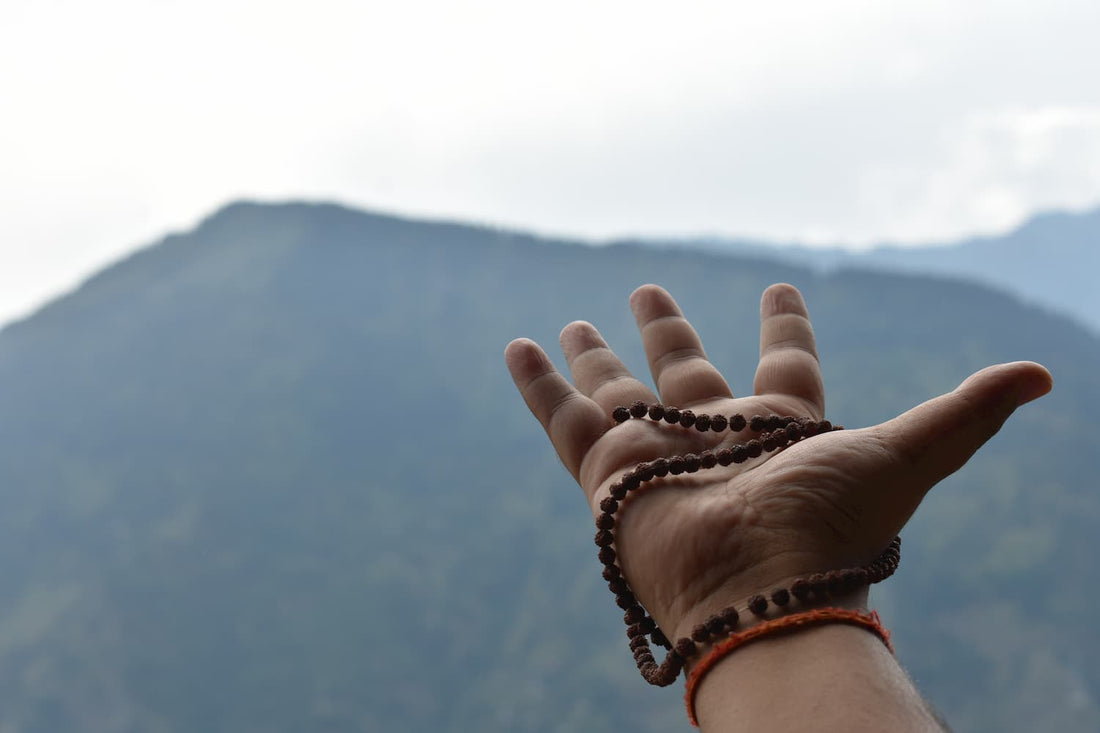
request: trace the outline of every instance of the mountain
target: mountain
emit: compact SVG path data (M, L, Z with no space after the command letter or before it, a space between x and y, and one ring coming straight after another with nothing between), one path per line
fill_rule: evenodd
M1100 340L1075 323L986 287L956 280L842 269L827 272L750 257L624 245L598 248L486 228L398 219L325 204L243 204L224 207L190 231L168 237L93 276L79 289L0 334L0 730L39 731L688 731L677 689L652 690L637 676L591 543L591 515L510 384L501 355L507 340L524 334L551 346L564 322L592 319L638 374L646 371L625 298L638 283L659 281L676 295L737 392L750 389L758 340L752 324L764 285L785 280L802 288L815 318L833 419L852 427L874 423L947 389L985 364L1024 357L1044 362L1055 374L1055 392L1025 409L963 470L934 490L907 530L900 573L873 594L908 669L958 732L1100 728L1100 640L1093 629L1100 585L1093 544L1100 516L1100 456L1093 447L1100 417Z
M715 239L685 244L699 246L714 251L754 255L826 270L842 267L959 277L1007 289L1025 300L1078 319L1100 335L1100 289L1096 285L1100 272L1100 212L1100 208L1084 213L1048 212L1034 217L1016 229L1001 236L971 238L956 243L910 247L882 245L861 252L840 248L816 248L739 240Z

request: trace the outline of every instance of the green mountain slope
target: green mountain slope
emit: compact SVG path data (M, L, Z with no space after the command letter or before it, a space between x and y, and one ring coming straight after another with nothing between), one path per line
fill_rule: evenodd
M1055 373L1056 392L1020 414L974 463L936 490L907 532L901 571L877 596L903 660L959 731L1087 729L1100 725L1100 644L1091 625L1098 587L1091 542L1100 518L1100 461L1093 446L1100 406L1100 341L1073 324L966 283L850 271L826 275L762 260L631 247L591 248L492 230L386 218L333 206L236 204L97 275L74 293L0 333L0 728L24 731L516 731L687 730L676 690L653 691L636 676L616 611L600 582L587 509L510 385L501 356L508 339L525 334L551 346L561 325L577 317L593 320L639 372L645 372L625 298L640 282L658 281L675 293L738 391L750 388L757 335L748 330L763 286L783 279L801 287L815 316L834 419L853 427L877 421L948 388L987 362L1019 358L1043 360Z

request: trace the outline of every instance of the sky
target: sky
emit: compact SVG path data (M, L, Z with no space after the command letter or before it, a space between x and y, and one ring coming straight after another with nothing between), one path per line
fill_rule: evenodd
M0 324L21 316L111 261L170 232L188 229L228 200L331 200L378 211L466 221L598 240L622 236L740 236L861 248L882 240L914 245L1007 230L1039 211L1100 206L1100 4L1092 0L955 0L715 2L424 0L289 3L230 0L0 0Z

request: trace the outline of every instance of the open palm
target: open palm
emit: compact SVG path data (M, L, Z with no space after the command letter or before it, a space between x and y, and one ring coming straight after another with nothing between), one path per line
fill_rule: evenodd
M890 421L869 428L825 433L744 463L662 478L647 486L624 507L615 536L617 559L635 595L671 638L678 638L711 613L799 576L868 563L900 531L928 490L959 467L999 428L1016 407L1049 391L1051 382L1046 369L1029 361L982 369L954 391L923 404ZM629 300L640 330L657 393L630 374L590 323L574 321L561 332L561 344L575 384L560 376L538 344L522 338L509 344L505 357L520 393L546 430L563 463L585 491L594 515L613 482L641 461L720 448L747 440L751 433L705 432L642 419L615 425L610 416L615 406L658 402L707 415L788 415L819 420L825 418L825 396L811 323L801 295L790 285L774 285L764 292L761 307L761 347L752 396L734 398L725 379L707 359L698 336L667 291L649 284L636 290ZM857 593L853 603L859 606L866 597Z

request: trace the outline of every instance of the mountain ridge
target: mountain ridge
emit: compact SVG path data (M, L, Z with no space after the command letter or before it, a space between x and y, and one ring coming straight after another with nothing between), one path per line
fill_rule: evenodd
M960 277L1006 289L1025 299L1081 321L1100 334L1100 294L1094 286L1095 275L1100 272L1100 208L1080 212L1058 211L1041 212L1004 234L964 238L954 242L912 247L882 244L866 250L852 251L841 248L814 248L796 245L782 246L741 240L716 238L698 244L706 249L736 253L749 253L826 270L849 267Z
M509 339L526 334L547 345L570 319L590 318L636 373L647 372L625 297L641 282L658 281L674 292L737 393L749 389L758 343L742 329L754 320L762 286L788 280L803 290L815 320L832 415L855 429L951 388L977 367L1014 357L1040 359L1055 372L1055 393L1024 410L967 468L936 489L906 531L899 577L874 593L905 664L958 731L1086 728L1100 724L1100 657L1089 643L1097 577L1090 546L1100 511L1094 484L1100 465L1090 443L1100 412L1100 338L1000 291L964 282L858 270L823 273L772 261L632 246L585 247L485 228L381 220L340 206L251 204L222 209L215 225L172 236L0 336L0 561L6 582L0 591L0 726L26 731L251 730L686 730L677 690L650 691L637 676L594 557L590 514L509 383L500 353Z

